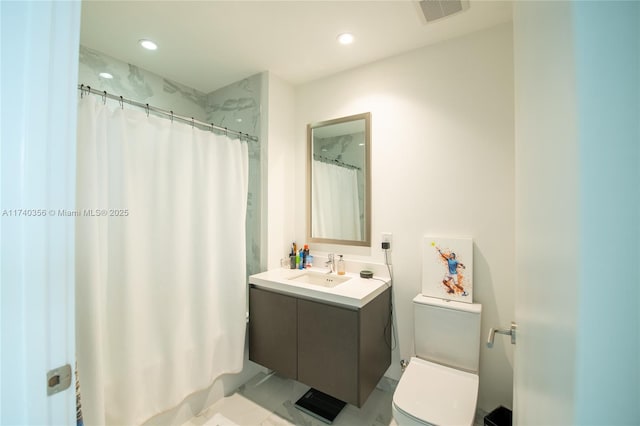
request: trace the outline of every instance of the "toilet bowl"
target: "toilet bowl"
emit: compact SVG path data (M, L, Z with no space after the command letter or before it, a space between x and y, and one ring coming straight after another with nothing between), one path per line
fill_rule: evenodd
M413 357L405 371L393 396L393 416L399 426L430 425L458 425L471 426L474 422L476 407L479 381L477 375Z
M480 339L480 327L481 305L449 301L418 295L413 299L414 311L414 340L417 356L412 357L398 384L393 396L392 412L398 426L428 425L449 426L473 426L477 401L479 380L478 376Z

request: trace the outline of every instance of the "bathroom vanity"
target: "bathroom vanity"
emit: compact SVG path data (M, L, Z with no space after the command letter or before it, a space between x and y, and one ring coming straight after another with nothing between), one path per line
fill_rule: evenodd
M257 363L339 399L359 407L363 405L391 363L391 290L388 283L375 279L364 279L356 275L339 276L320 272L279 269L250 276L249 282L249 359Z

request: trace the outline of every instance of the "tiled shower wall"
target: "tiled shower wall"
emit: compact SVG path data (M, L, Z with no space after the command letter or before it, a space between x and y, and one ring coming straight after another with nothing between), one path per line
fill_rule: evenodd
M257 74L210 93L206 94L199 91L106 55L100 52L81 46L79 53L79 84L84 84L96 89L166 110L173 111L177 115L189 117L245 133L254 136L260 136L261 124L261 96L262 74ZM261 271L261 205L261 189L260 144L266 141L249 142L249 185L246 234L247 240L247 276ZM105 79L98 76L99 72L108 72L113 75L113 79Z
M217 90L207 95L206 114L206 122L211 122L217 125L259 137L261 128L261 104L262 74L257 74ZM261 156L260 143L267 143L262 140L258 142L249 141L249 183L247 215L247 271L248 275L261 272L261 211Z

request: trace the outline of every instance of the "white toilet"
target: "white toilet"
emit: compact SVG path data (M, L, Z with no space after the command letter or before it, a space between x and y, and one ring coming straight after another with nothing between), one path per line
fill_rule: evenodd
M393 416L398 425L436 425L440 426L455 425L471 426L474 422L479 382L478 377L480 338L481 304L472 304L445 300L418 295L413 299L415 331L414 338L416 357L412 357L398 384L393 396Z

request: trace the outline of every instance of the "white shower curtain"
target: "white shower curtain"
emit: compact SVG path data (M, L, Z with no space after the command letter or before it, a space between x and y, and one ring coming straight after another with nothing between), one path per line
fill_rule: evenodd
M245 226L248 174L247 144L176 122L147 115L142 111L109 107L93 96L86 96L79 103L77 169L77 197L78 209L76 247L76 289L77 359L85 425L138 425L154 415L176 405L192 392L208 387L220 374L241 371L243 362L246 305Z
M312 164L312 178L313 222L312 235L317 238L337 238L347 240L362 240L362 235L360 203L358 193L357 170L314 160ZM323 206L330 206L330 208L323 208Z

